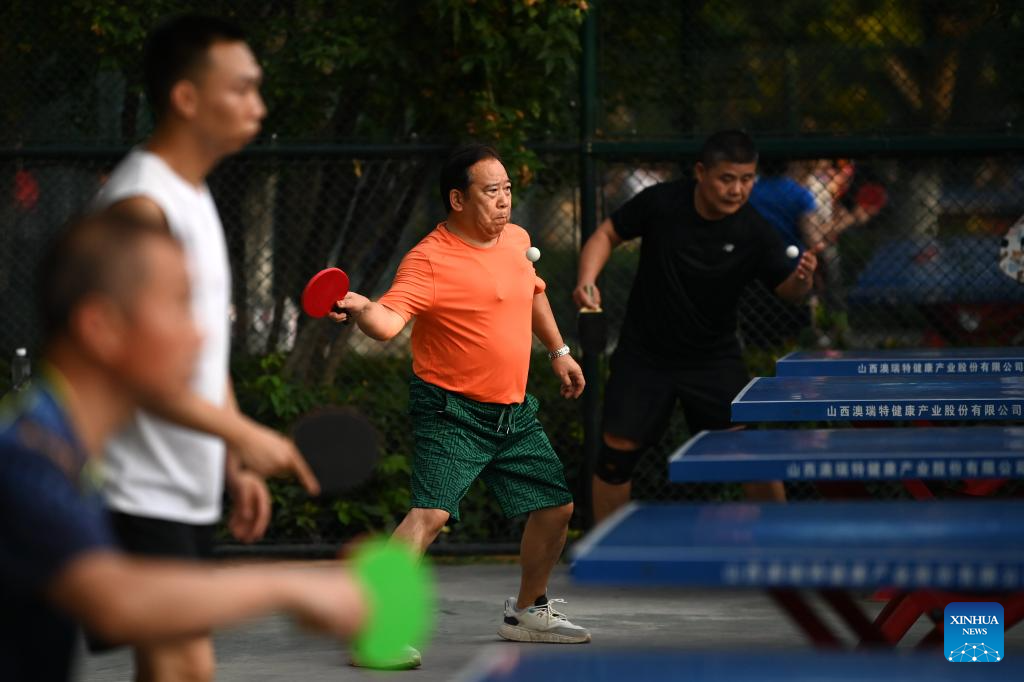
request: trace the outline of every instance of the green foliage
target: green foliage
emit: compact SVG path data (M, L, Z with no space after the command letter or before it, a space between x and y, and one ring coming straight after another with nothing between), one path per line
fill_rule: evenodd
M505 0L437 0L432 4L436 12L420 14L440 35L451 35L451 44L437 55L440 59L428 70L429 96L456 108L464 118L461 136L492 140L502 150L511 173L516 173L521 184L528 184L539 165L538 157L526 148L527 140L565 134L573 129L576 114L564 100L565 92L574 92L576 64L579 51L578 30L584 15L586 2L509 2ZM446 88L446 83L459 85Z
M849 344L849 336L850 326L847 312L843 309L832 307L823 303L814 309L814 330L828 340L827 348L839 350L847 348Z
M192 10L231 18L244 28L265 70L264 94L270 111L264 129L279 140L452 141L470 137L495 143L508 158L510 171L525 185L539 166L539 159L524 146L527 140L572 134L577 116L563 96L575 90L578 32L588 4L580 0L535 1L479 0L377 0L373 2L296 0L271 3L240 3L232 0L123 2L119 0L72 0L63 4L13 0L0 33L0 68L12 74L29 74L31 82L51 80L66 86L77 108L73 115L82 127L91 127L101 114L122 121L117 142L133 142L146 131L135 124L141 93L139 65L146 33L164 17ZM17 127L42 105L37 92L13 90L1 115L8 128ZM116 102L101 101L110 79L100 82L101 73L124 78L125 97ZM93 128L75 139L107 137L109 132ZM87 114L83 104L94 110L117 105L122 111ZM37 133L50 136L60 127Z
M601 33L600 69L605 133L614 135L641 133L649 138L667 134L688 134L736 125L760 134L883 133L903 134L910 130L951 130L964 127L997 128L1020 118L1019 45L1024 9L1018 2L954 2L950 0L787 0L760 3L747 0L640 0L600 3L598 10Z
M283 428L304 413L319 405L333 402L337 399L336 392L332 387L318 386L312 387L294 383L286 379L282 374L285 356L279 353L274 353L261 358L245 361L236 361L236 370L242 369L242 375L236 384L240 405L247 414L258 415L262 423L279 428ZM250 363L255 364L255 372L245 366Z
M410 374L408 357L353 357L339 373L337 382L330 386L309 387L290 382L282 372L285 357L275 354L260 358L236 358L233 370L237 396L243 411L263 423L284 430L301 414L323 404L343 404L357 407L372 420L381 435L382 459L372 480L342 499L312 501L298 486L288 481L270 481L274 512L267 542L303 542L342 541L367 531L390 532L408 509L410 465L413 447L407 414L407 387ZM578 469L582 434L579 415L580 403L559 397L558 384L543 354L535 355L529 389L541 401L541 420L566 466L566 472L572 486ZM503 521L498 504L479 481L463 501L463 521L453 524L442 540L457 542L483 542L517 535L517 520Z
M408 507L408 464L412 445L405 430L395 428L405 410L405 402L395 389L401 382L407 361L391 359L362 359L348 365L335 384L310 386L292 381L284 374L285 355L273 354L261 358L243 357L234 359L233 369L236 391L241 409L262 423L284 431L301 415L320 406L331 404L355 405L371 419L382 436L383 450L381 462L373 479L343 499L312 500L295 484L289 481L270 481L274 511L268 537L276 541L314 542L347 538L369 530L388 531ZM371 385L383 386L384 390L369 391Z
M198 10L235 19L246 28L266 70L265 90L270 112L265 129L280 140L341 141L451 141L470 136L498 143L521 184L529 180L541 163L524 145L525 140L576 138L578 30L590 8L584 0L286 0L270 3L244 3L233 0L125 2L121 0L9 1L4 8L0 28L0 71L8 84L0 134L33 138L133 142L145 132L138 68L144 34L160 19L173 13ZM602 134L686 134L736 123L759 132L846 132L1003 125L1020 117L1019 38L1024 18L1020 2L953 2L949 0L787 0L765 4L740 0L639 0L599 4ZM104 90L123 78L123 97ZM121 126L116 136L101 122L114 120Z

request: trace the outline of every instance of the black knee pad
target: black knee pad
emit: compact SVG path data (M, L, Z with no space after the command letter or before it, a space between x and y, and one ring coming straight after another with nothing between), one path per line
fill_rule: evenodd
M616 485L624 484L631 481L633 471L643 452L643 448L636 450L621 450L613 448L602 442L595 465L594 474L605 483Z

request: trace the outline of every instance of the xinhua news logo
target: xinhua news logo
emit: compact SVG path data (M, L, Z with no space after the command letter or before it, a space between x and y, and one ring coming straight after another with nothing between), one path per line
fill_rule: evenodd
M993 602L954 602L946 605L944 627L945 657L949 662L980 663L1001 661L1004 657L1004 611L1001 604Z

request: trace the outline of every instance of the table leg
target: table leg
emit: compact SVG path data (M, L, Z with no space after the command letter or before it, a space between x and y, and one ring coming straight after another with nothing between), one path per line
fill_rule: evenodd
M818 591L821 597L840 617L853 631L859 639L858 646L882 646L891 644L877 626L863 612L848 592L840 589L827 589Z
M943 646L944 642L944 632L942 619L940 619L932 630L921 639L915 647L919 649L934 649Z
M975 497L986 497L992 495L1007 483L1007 479L965 479L959 494L964 496Z
M773 599L792 619L816 646L831 648L841 648L841 641L826 623L817 615L799 592L792 589L773 589L768 592Z
M925 606L920 603L919 595L915 593L903 593L896 597L885 606L875 619L874 624L888 642L894 644L900 641L925 611Z
M983 593L969 592L963 593L920 590L915 592L905 594L889 603L875 619L875 623L886 639L894 645L900 641L921 615L926 615L933 623L933 628L917 643L916 648L932 648L943 645L944 637L944 609L950 602L993 601L1002 604L1004 608L1004 629L1009 629L1024 619L1024 592L996 593Z
M930 500L935 499L935 495L925 482L919 479L903 480L903 486L916 500Z

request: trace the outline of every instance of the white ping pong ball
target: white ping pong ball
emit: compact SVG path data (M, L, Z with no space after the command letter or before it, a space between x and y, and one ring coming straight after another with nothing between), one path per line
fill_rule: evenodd
M537 262L541 255L540 250L536 247L531 246L526 250L525 254L527 259L532 262Z
M799 255L799 251L798 247L794 245L791 245L786 248L786 256L789 258L795 258Z

